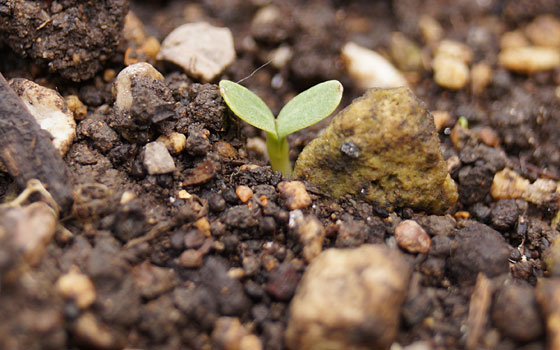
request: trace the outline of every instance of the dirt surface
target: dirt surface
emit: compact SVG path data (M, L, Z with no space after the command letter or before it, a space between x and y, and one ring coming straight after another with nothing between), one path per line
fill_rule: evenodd
M77 95L87 108L87 115L78 121L77 138L64 158L75 190L73 210L63 216L39 263L31 264L7 237L7 215L0 225L0 349L231 349L221 328L224 315L239 319L246 333L256 335L263 349L284 350L289 305L306 267L304 248L290 222L291 212L277 187L283 177L271 170L255 141L264 136L259 130L242 123L229 112L215 83L203 84L187 77L176 65L157 61L131 39L119 40L121 19L129 8L125 1L74 2L70 1L0 1L0 71L8 78L23 77L56 89L62 96ZM560 127L559 68L529 75L515 74L497 64L502 34L522 28L542 13L560 17L560 5L556 0L522 1L507 0L273 1L282 15L268 23L253 22L263 1L206 0L198 2L168 1L135 1L129 5L145 27L146 33L161 42L172 29L186 22L204 21L233 30L237 59L220 77L236 81L252 75L242 83L263 98L275 114L291 97L316 83L334 78L344 83L343 107L363 93L346 72L339 51L350 40L389 56L392 32L399 31L418 44L426 58L435 50L423 39L418 22L426 14L441 24L443 37L467 44L473 52L472 62L488 62L494 75L491 83L478 95L469 86L454 92L436 85L430 68L407 74L413 92L433 111L446 111L450 115L439 131L443 156L458 187L459 201L447 214L438 216L402 207L391 213L353 197L332 198L306 183L312 204L302 212L320 223L326 236L322 249L360 246L369 243L398 247L394 235L396 224L409 218L419 223L432 238L429 254L403 253L413 270L395 341L403 347L422 340L430 349L545 349L547 340L542 312L534 296L538 279L551 275L541 258L559 232L551 223L558 210L558 192L543 200L497 198L490 193L495 175L507 167L531 182L540 179L560 180ZM113 79L131 58L148 60L165 76L161 82L140 81L131 91L138 102L126 116L114 106ZM144 144L174 132L186 135L185 150L172 155L176 170L169 174L149 175L144 164ZM59 280L71 271L88 278L96 292L92 303L65 294ZM292 161L329 120L290 136ZM22 190L12 176L0 171L0 200L10 202ZM280 68L270 64L256 71L281 44L292 49L292 58ZM254 194L242 202L238 186L247 186ZM459 116L468 120L468 130L456 126ZM488 278L490 287L476 279L480 271ZM88 33L85 39L72 39L74 31ZM103 30L91 31L99 21L109 26ZM57 46L68 39L75 47ZM476 303L489 295L490 304ZM81 279L85 291L93 288ZM478 311L485 317L473 322ZM22 36L23 28L34 34Z

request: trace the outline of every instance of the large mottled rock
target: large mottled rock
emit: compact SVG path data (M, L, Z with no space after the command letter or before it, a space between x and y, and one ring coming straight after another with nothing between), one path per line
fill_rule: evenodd
M410 266L399 252L380 245L364 245L356 249L328 249L315 258L305 273L290 306L290 314L286 334L286 342L289 349L298 350L317 350L322 349L337 350L388 349L394 340L398 329L400 309L405 299L411 271Z
M436 213L442 213L457 201L457 187L449 175L440 150L440 145L432 117L426 110L422 102L418 100L408 88L381 89L375 88L370 90L333 118L323 135L311 142L300 155L295 165L294 176L304 179L336 197L348 194L356 195L380 207L391 210L397 207L406 207Z

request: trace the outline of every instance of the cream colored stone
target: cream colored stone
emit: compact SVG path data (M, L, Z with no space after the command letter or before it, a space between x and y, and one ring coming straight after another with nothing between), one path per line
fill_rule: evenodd
M457 59L467 64L471 64L473 57L473 53L469 46L457 41L451 40L443 40L438 46L436 50L435 56L445 56Z
M182 152L186 147L186 141L187 139L185 135L177 132L172 132L168 135L162 135L158 137L156 141L162 142L167 148L171 154L176 155Z
M432 66L434 73L434 79L437 84L445 88L453 90L459 90L466 86L469 81L469 68L464 62L456 58L445 56L437 56L433 61Z
M87 309L96 299L96 293L94 285L88 276L81 273L78 268L72 268L69 272L63 275L57 280L56 285L57 291L65 298L74 300L75 304L81 309Z
M286 335L286 344L290 350L363 350L376 349L383 350L388 349L393 342L397 333L401 307L406 297L411 269L409 265L399 252L380 245L365 245L355 249L328 249L315 258L306 271L291 302Z
M183 68L186 73L192 77L200 79L207 82L211 81L227 68L235 60L235 52L232 32L227 28L222 28L213 26L207 23L190 23L184 24L173 30L162 42L161 49L158 55L158 59L172 62Z
M311 198L308 193L303 182L299 181L283 181L278 184L278 189L280 193L281 197L285 199L287 207L291 210L307 208L311 203Z
M394 87L409 86L406 80L402 75L388 60L374 51L349 41L342 49L342 57L345 63L348 73L352 78L360 89L368 89L374 87L380 87L387 88Z
M517 30L504 33L500 39L500 46L503 51L503 49L523 47L529 46L529 42L524 34L521 30Z
M440 24L434 18L427 15L421 15L418 24L423 38L426 43L433 43L438 41L442 38L444 31Z
M62 157L65 155L76 136L76 123L72 114L64 98L55 90L41 86L29 80L20 78L10 80L10 85L20 97L28 110L33 116L41 128L51 134L53 138L52 143Z
M551 14L545 14L534 19L525 29L525 33L534 45L541 46L560 47L560 20L555 16Z
M506 69L520 73L533 73L541 71L554 69L560 65L560 50L556 48L546 47L531 46L527 47L508 48L501 51L498 58L498 63Z
M525 179L520 176L514 171L508 168L505 168L494 175L493 184L492 182L490 193L493 198L497 200L500 199L514 199L521 198L526 190L530 183L529 181Z
M113 86L113 95L115 98L115 108L122 110L129 110L132 106L133 100L131 82L138 77L147 77L156 80L164 80L163 75L148 63L142 62L128 66L119 73Z
M471 89L473 93L478 95L484 92L486 88L492 81L493 75L492 68L487 63L481 62L474 65L471 70Z

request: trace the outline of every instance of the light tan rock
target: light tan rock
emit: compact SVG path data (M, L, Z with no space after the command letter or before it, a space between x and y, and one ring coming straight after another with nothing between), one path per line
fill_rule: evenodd
M81 309L87 309L96 299L96 293L94 285L90 278L86 275L81 273L78 268L72 268L69 272L63 275L57 280L56 285L57 291L65 298L74 300L75 304Z
M346 66L348 73L355 82L358 87L365 90L374 87L380 87L384 88L408 86L406 79L402 75L388 60L374 51L349 41L342 49L341 54Z
M53 144L61 156L65 155L76 136L76 123L73 115L63 97L55 90L41 86L29 80L20 78L10 80L10 86L20 97L28 110L33 116L41 128L49 132L53 138Z
M237 186L235 192L237 196L241 201L243 203L245 203L250 200L253 196L253 192L250 187L243 185L239 185L241 186Z
M398 245L403 249L411 253L421 253L425 254L429 252L431 244L431 240L429 236L423 228L419 224L412 220L404 220L397 225L395 229L394 235Z
M560 65L560 50L557 48L533 46L529 46L527 47L520 47L504 49L500 53L498 59L499 64L509 70L521 73L533 73L541 71L554 69Z
M113 95L115 98L115 108L125 111L131 108L133 103L132 82L139 77L149 78L155 80L163 81L163 75L148 63L143 62L131 65L122 70L117 76L116 80L113 86Z
M492 81L493 75L492 68L487 63L481 62L474 65L471 70L471 89L475 94L480 95Z
M72 113L74 117L75 120L82 120L86 117L87 113L87 108L81 101L78 97L77 95L69 95L65 97L65 100L69 109Z
M467 64L471 64L473 57L473 53L470 47L463 43L457 41L451 40L442 40L436 50L435 56L445 56L459 60Z
M214 329L211 336L214 345L214 349L221 350L262 350L263 348L259 338L252 334L243 326L238 318L230 317L221 317L216 321Z
M427 15L421 15L418 22L419 27L422 36L425 42L429 44L439 41L442 37L444 32L439 22L432 17Z
M532 43L538 46L560 47L560 20L555 16L551 14L545 14L534 19L525 29L525 33Z
M517 30L513 31L507 32L501 36L500 41L500 45L501 49L516 48L521 47L525 47L529 46L529 41L521 30Z
M166 146L170 153L176 155L182 152L186 147L187 139L185 135L177 132L172 132L168 135L162 135L155 140L161 142Z
M222 28L213 26L207 23L190 23L184 24L173 30L162 42L161 49L158 55L158 59L170 61L178 65L184 69L186 73L192 77L200 79L207 82L211 81L215 78L232 63L235 58L235 52L232 32L227 28Z
M311 198L308 193L303 182L299 181L282 181L277 186L281 197L285 199L286 205L290 210L301 209L307 208L311 203Z
M469 81L470 76L468 67L465 63L458 59L445 56L438 56L432 61L432 66L434 73L434 80L438 85L451 90L459 90L466 86Z
M520 176L514 171L508 168L506 168L495 174L491 188L490 192L491 196L495 199L512 199L521 198L527 189L530 183L527 179L525 179Z
M286 343L289 349L296 350L351 350L388 349L394 340L397 332L401 306L405 300L411 269L399 252L380 245L364 245L355 249L328 249L315 258L305 273L290 304L290 313L286 333Z
M325 235L325 231L323 226L319 220L313 215L308 215L304 216L301 210L295 210L290 212L289 225L290 229L294 230L299 238L299 242L303 245L303 255L305 260L309 263L321 253L323 247L323 243Z

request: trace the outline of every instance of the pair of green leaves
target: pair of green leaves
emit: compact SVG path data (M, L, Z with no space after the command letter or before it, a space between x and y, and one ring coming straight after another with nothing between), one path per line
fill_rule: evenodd
M276 119L266 104L255 94L241 85L228 80L222 80L219 84L221 94L226 103L237 116L246 122L274 136L277 140L281 140L292 133L317 123L331 114L340 103L343 91L343 87L340 82L333 80L321 83L297 95L282 108Z

